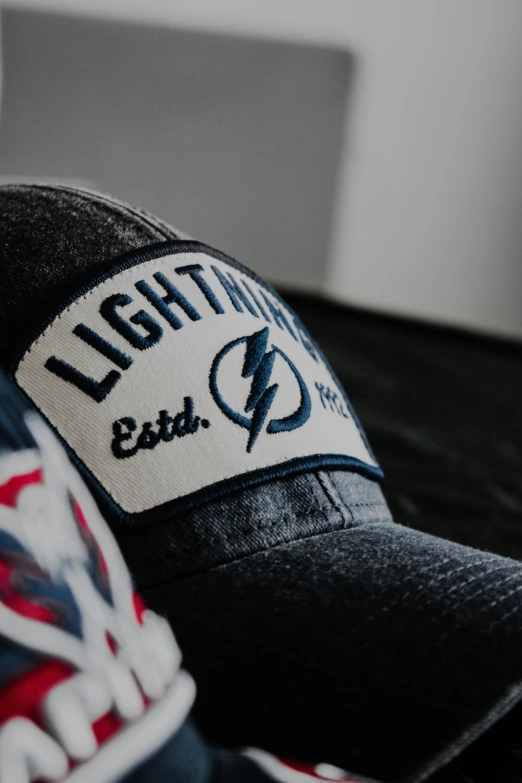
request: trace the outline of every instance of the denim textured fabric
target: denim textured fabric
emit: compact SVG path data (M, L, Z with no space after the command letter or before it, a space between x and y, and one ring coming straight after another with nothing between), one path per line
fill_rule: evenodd
M6 186L1 189L1 230L3 243L0 276L2 296L0 346L5 340L10 344L32 324L39 323L53 302L59 302L67 293L71 281L87 271L97 269L114 256L156 242L185 236L138 209L125 206L97 194L86 195L71 188L61 188L25 186Z
M209 740L231 746L255 745L289 758L328 762L385 781L417 782L479 734L490 722L518 700L522 668L521 564L394 525L378 484L349 471L314 471L243 490L162 523L133 528L111 524L141 592L151 607L168 615L198 688L195 717ZM0 362L9 368L19 340L26 339L47 311L65 297L83 271L99 268L122 252L177 236L176 232L154 218L100 196L62 188L14 186L0 189L0 251L1 257Z

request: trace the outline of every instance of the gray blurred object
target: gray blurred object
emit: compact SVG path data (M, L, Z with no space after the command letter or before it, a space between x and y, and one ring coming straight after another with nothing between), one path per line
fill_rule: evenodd
M325 279L338 167L353 60L348 53L333 49L198 33L124 22L116 22L6 8L2 16L5 75L3 117L0 132L0 170L3 180L25 177L95 181L100 188L146 208L201 239L237 257L274 281L315 286Z

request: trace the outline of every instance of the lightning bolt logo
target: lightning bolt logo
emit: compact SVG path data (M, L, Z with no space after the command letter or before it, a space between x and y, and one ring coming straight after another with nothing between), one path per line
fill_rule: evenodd
M236 339L224 346L213 361L210 376L210 390L214 399L221 410L230 420L249 431L247 453L251 452L264 426L279 388L279 383L270 384L274 363L278 356L284 360L296 379L300 394L300 402L298 408L287 416L277 419L269 419L265 432L272 434L294 430L302 426L309 418L311 410L310 395L302 377L294 364L282 350L274 345L268 351L269 327L265 328L250 335ZM242 344L246 345L241 377L253 379L243 413L232 409L224 399L218 387L218 372L222 361L228 353Z

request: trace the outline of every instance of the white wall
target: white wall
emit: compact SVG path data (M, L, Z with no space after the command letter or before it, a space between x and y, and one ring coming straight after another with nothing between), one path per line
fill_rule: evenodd
M351 108L350 146L346 145L334 231L334 250L329 269L327 288L335 297L372 307L414 314L522 336L522 1L514 0L214 0L59 0L11 0L10 4L165 22L173 25L311 41L346 47L359 56L355 103Z

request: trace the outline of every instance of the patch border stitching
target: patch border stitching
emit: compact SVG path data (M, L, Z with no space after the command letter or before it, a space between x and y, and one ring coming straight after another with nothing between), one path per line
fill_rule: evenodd
M20 364L38 343L51 326L67 312L78 301L85 298L104 282L118 274L148 261L160 260L166 256L184 253L202 253L218 260L237 270L266 289L300 324L300 318L270 284L239 262L203 243L191 240L168 240L127 252L107 262L103 270L84 274L78 279L74 292L63 299L58 307L51 307L48 314L38 328L34 328L16 352L8 372L12 379L32 407L36 408L66 449L70 458L83 475L91 490L96 496L104 514L110 519L132 525L163 521L175 513L188 512L207 503L224 497L235 491L256 486L266 482L316 469L335 468L353 471L375 481L382 481L383 473L378 464L365 433L345 391L319 345L310 337L314 347L339 389L366 448L376 467L353 457L340 454L315 454L291 459L213 483L191 493L137 513L125 512L82 460L76 454L58 430L17 381L16 373Z

